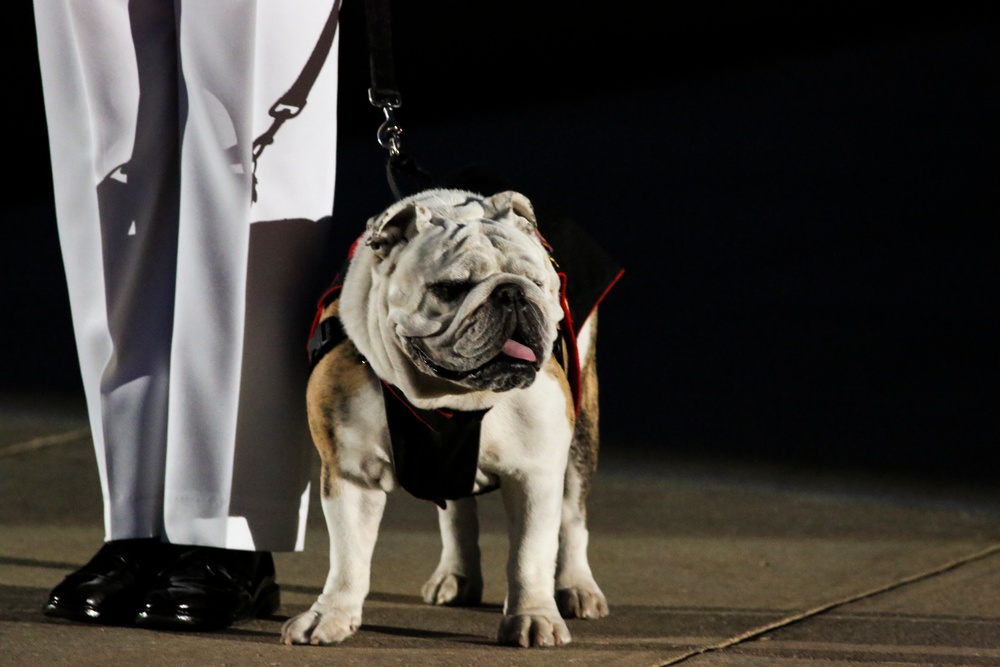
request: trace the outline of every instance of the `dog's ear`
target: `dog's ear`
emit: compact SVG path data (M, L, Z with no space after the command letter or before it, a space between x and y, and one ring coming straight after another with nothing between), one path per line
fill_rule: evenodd
M431 214L427 208L418 204L407 203L391 207L378 216L371 218L368 223L365 242L379 259L383 259L388 256L394 246L413 237L418 224L430 220Z
M533 206L526 196L516 191L508 190L493 195L483 204L487 218L499 221L506 219L510 219L528 234L535 234L537 230L537 221Z

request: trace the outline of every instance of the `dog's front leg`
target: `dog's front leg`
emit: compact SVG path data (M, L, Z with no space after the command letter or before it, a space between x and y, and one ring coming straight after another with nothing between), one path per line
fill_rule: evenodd
M422 588L422 596L425 603L438 605L469 606L478 604L482 601L483 583L481 571L481 556L478 542L479 528L476 497L469 497L456 500L447 500L445 508L437 510L442 544L442 554L437 568Z
M330 537L330 570L322 593L308 611L291 618L282 628L282 642L286 644L302 644L325 645L341 642L355 633L361 625L363 603L369 591L370 583L371 561L386 500L386 492L379 488L367 488L347 480L339 480L334 489L321 501Z
M570 643L570 633L556 606L554 595L554 581L558 542L562 493L562 474L557 470L534 470L532 474L502 479L501 491L508 519L510 546L507 569L508 590L497 640L506 645L543 647Z

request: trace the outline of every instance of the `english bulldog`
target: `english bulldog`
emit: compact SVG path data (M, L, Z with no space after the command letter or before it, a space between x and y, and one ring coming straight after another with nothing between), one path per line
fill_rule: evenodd
M608 615L607 601L592 574L587 555L586 499L597 458L596 306L570 331L561 278L527 197L513 190L486 196L460 189L434 188L403 199L370 220L354 247L342 281L320 309L316 327L328 342L315 364L307 388L308 423L321 459L321 500L330 539L330 569L323 591L310 609L289 619L282 627L283 644L339 644L358 631L370 582L371 559L388 491L401 487L437 503L443 548L438 565L422 588L422 600L433 605L479 605L483 592L475 495L497 489L502 496L510 533L506 595L498 633L499 644L527 647L559 646L571 641L565 618L598 618Z

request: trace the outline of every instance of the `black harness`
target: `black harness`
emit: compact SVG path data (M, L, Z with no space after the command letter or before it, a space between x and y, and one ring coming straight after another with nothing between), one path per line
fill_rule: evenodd
M433 501L444 509L445 501L471 496L473 492L479 456L481 423L489 409L470 411L429 410L416 408L405 397L402 392L383 381L382 389L393 455L393 464L399 484L415 497Z

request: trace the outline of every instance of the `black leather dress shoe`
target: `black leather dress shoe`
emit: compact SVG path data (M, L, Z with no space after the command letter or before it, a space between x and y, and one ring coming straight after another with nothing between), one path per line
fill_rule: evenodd
M107 541L88 563L68 576L51 591L49 599L42 610L46 616L104 624L124 624L132 622L145 595L149 583L168 561L177 556L176 547L152 538Z
M250 618L270 616L277 611L280 603L280 591L275 579L275 570L272 555L267 552L254 552L190 546L178 559L166 567L152 583L134 622L139 627L182 630L209 630L220 629Z

